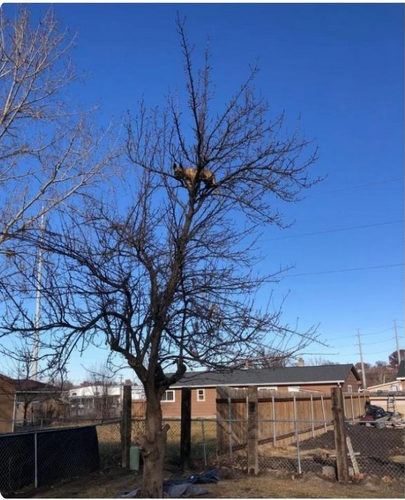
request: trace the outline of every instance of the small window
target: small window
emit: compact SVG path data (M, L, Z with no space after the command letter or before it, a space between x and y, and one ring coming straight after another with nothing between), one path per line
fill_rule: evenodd
M199 402L205 401L205 389L198 389L197 392L197 401L201 401Z
M163 395L161 401L164 402L175 402L175 394L174 390L167 390Z
M353 392L353 388L352 385L348 385L348 393L352 393Z

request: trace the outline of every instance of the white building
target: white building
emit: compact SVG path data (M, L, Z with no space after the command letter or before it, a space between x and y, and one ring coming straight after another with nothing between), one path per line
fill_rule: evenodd
M94 385L92 386L80 387L69 390L69 395L68 393L70 416L73 417L113 418L121 416L123 393L123 385ZM142 400L146 398L142 386L133 386L131 391L132 395L132 400Z

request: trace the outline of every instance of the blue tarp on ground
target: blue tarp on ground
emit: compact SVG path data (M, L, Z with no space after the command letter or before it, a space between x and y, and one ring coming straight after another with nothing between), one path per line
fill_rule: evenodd
M205 494L210 491L196 484L211 484L219 481L218 471L214 469L207 471L200 475L192 475L185 479L164 481L163 488L164 493L172 498L182 498L194 497ZM129 492L118 494L116 498L136 498L140 488L137 488Z

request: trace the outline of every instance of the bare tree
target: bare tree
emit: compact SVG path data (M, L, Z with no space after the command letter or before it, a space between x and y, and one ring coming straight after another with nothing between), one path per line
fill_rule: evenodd
M115 383L113 379L114 375L107 364L102 364L98 365L96 364L88 369L89 377L93 393L93 398L94 405L93 409L95 418L106 419L110 418L114 412L113 404L119 402L119 395L115 399L111 393L111 388Z
M322 366L339 364L339 363L331 361L328 359L321 356L318 356L311 358L304 363L309 366ZM361 365L360 363L360 367L361 369Z
M259 368L281 368L285 367L287 363L290 359L291 355L287 350L282 352L270 350L265 346L257 347L257 352L255 353L255 357L245 360L244 365L246 369ZM238 360L237 367L241 365L242 360Z
M127 140L128 176L121 187L120 200L106 197L87 205L87 210L79 214L66 212L54 227L47 227L39 243L49 257L44 264L44 311L42 329L45 348L62 363L74 348L83 349L90 343L107 345L133 368L144 388L147 401L145 434L140 441L144 463L142 497L162 497L164 451L168 427L162 424L161 398L167 389L182 378L186 370L200 367L221 370L243 366L246 359L253 359L263 350L282 353L288 358L316 339L316 327L303 331L281 322L281 308L272 307L272 297L268 297L269 306L261 311L256 305L256 296L263 285L276 281L280 271L262 275L254 270L260 260L255 242L262 226L270 224L284 225L277 207L278 201L296 202L299 193L317 181L309 179L308 170L317 157L297 129L291 136L284 132L283 115L270 121L268 105L252 90L257 68L252 69L247 79L219 113L214 106L208 53L203 70L195 72L191 48L181 21L177 25L184 57L187 98L186 110L182 109L174 97L169 97L166 110L149 110L141 103L138 114L127 122ZM19 330L28 335L35 328L29 315L14 303L2 323L7 331ZM32 279L26 272L27 292L19 294L22 299L31 295ZM31 244L29 229L24 235Z
M9 379L16 389L17 397L17 406L19 411L16 415L17 421L22 419L22 426L26 426L36 424L38 420L54 416L58 416L58 408L56 403L60 400L63 388L53 380L48 380L41 382L32 379L32 351L24 345L14 347L16 353L14 357L13 367L9 372Z
M4 259L0 264L0 271L4 278L11 272L8 260L17 251L14 247L15 239L21 237L26 230L37 225L41 217L68 201L73 202L72 194L85 194L87 188L95 186L95 182L101 180L103 169L114 155L102 146L107 133L101 133L92 122L92 113L74 110L69 94L69 88L76 79L75 69L70 58L70 53L76 38L62 31L50 8L35 27L27 9L21 8L15 18L6 20L0 8L0 233L0 257Z

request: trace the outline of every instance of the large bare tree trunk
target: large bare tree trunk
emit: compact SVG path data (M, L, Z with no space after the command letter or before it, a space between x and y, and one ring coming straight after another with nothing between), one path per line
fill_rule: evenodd
M160 399L154 389L151 394L147 394L146 413L146 429L145 436L140 439L141 450L144 464L143 469L143 479L140 497L145 498L163 498L163 472L167 434L170 427L167 424L162 428L162 415Z

